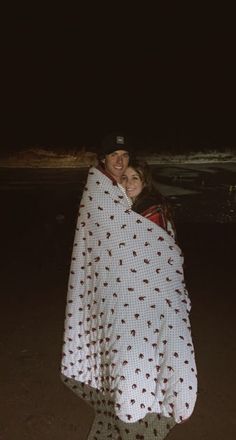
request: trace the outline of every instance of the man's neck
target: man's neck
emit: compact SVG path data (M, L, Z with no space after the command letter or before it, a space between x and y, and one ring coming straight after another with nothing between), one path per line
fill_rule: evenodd
M116 180L118 179L114 179L116 178L110 174L106 169L103 163L101 161L97 167L97 169L103 173L105 175L112 181L113 185L118 185L118 183L121 183Z
M132 201L128 196L125 191L124 187L106 170L103 163L101 162L97 167L97 169L103 173L105 175L112 181L113 185L119 186L119 187L122 191L127 200L130 207L132 206Z

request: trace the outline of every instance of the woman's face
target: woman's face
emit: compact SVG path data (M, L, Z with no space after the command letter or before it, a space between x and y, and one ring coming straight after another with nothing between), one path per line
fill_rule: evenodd
M122 185L125 189L127 194L131 199L135 199L141 192L144 186L144 184L138 173L133 168L129 167L128 166L126 170L123 174L121 179L121 183Z

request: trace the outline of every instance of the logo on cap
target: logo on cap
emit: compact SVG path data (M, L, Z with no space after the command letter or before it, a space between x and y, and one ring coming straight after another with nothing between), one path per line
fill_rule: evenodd
M122 136L117 136L116 139L116 143L122 145L124 145L124 137Z

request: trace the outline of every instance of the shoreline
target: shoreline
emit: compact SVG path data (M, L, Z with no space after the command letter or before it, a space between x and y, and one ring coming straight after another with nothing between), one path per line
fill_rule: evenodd
M83 162L75 164L69 164L57 162L53 162L47 161L47 163L43 163L43 160L35 163L13 162L9 163L0 161L0 168L8 168L15 169L19 168L24 169L24 168L37 169L42 169L46 168L51 169L51 168L56 169L79 169L84 168L82 169L88 168L92 166L97 166L93 163L85 163ZM148 157L147 157L141 159L147 161L149 165L178 165L187 164L191 165L216 164L225 164L236 163L236 158L229 159L225 160L221 159L218 160L214 159L178 159L180 160L174 159L173 160L167 159L151 159Z
M75 151L61 152L56 152L51 149L49 150L42 148L34 148L33 148L14 154L3 157L0 156L0 168L29 168L34 169L54 168L75 169L88 168L91 166L96 166L98 162L96 153L85 149ZM219 164L236 163L236 153L234 150L226 149L223 151L217 151L213 149L206 151L190 151L187 153L156 152L156 151L137 152L137 159L147 161L148 164L153 165L175 165L190 164L188 165Z

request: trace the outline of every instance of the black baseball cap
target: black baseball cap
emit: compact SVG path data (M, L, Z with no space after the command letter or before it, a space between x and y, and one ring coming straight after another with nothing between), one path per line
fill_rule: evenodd
M101 143L101 148L99 154L100 158L104 158L105 156L114 152L118 150L122 150L127 151L130 155L132 152L132 148L130 144L130 142L127 135L117 132L119 133L111 133L104 137Z

